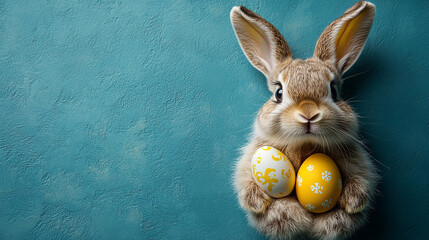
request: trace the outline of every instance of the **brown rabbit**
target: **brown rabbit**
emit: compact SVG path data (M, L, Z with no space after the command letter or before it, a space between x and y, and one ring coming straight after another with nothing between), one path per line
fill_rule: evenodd
M242 6L234 7L231 12L231 22L241 47L251 64L266 76L269 90L273 93L272 98L260 109L255 122L249 143L243 148L243 153L236 166L234 182L240 205L247 211L250 223L264 234L272 238L289 239L302 236L323 239L340 239L347 238L364 223L376 189L377 174L375 168L357 135L358 125L356 115L345 101L341 100L339 95L342 83L341 77L355 62L363 49L375 15L375 6L369 2L359 1L339 18L330 24L324 31L317 42L313 57L306 60L293 59L289 46L276 28L260 16ZM307 157L315 153L324 153L334 159L341 172L344 183L343 191L337 206L328 212L321 214L312 214L302 207L293 193L285 198L272 198L263 192L253 180L250 164L253 153L260 147L267 145L279 149L290 159L296 171Z

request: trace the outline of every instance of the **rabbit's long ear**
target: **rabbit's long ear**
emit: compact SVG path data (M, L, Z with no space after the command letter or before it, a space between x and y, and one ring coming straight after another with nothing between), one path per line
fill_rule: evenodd
M237 6L232 8L230 15L232 25L240 45L246 56L253 66L263 73L267 78L268 80L272 79L277 66L287 58L292 58L292 54L288 45L278 30L270 23L258 15L246 8L241 6Z
M328 61L334 65L341 75L345 72L352 66L359 56L366 42L375 14L375 6L371 3L363 1L359 1L349 9L339 18L330 24L324 31L317 42L314 55L324 61Z

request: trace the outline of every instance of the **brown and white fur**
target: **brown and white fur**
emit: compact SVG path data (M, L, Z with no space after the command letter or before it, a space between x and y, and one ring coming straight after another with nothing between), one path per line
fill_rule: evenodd
M357 59L363 49L375 15L375 6L369 2L359 1L324 30L317 43L313 57L306 60L293 59L289 46L276 28L257 14L241 6L232 8L231 21L241 47L251 64L266 76L269 89L273 94L272 98L260 109L255 122L249 143L243 148L243 153L236 166L234 178L234 184L240 205L247 211L250 223L265 235L275 239L294 239L299 237L325 239L345 239L363 225L367 217L369 207L373 200L378 176L369 156L357 136L358 126L357 117L348 104L340 98L336 99L334 91L339 94L342 82L341 75L350 68ZM272 146L282 151L291 160L296 172L307 157L315 153L324 153L331 157L339 167L344 183L343 191L337 206L328 212L320 214L313 214L305 210L298 202L294 192L285 198L272 198L263 192L252 178L250 164L252 156L256 149L266 145Z

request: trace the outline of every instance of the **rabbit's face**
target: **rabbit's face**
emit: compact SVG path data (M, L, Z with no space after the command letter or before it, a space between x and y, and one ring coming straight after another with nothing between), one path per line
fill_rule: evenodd
M359 1L326 28L317 41L313 57L307 60L293 59L291 50L282 35L274 26L257 14L242 6L234 7L231 11L231 21L236 35L242 49L251 64L265 75L268 81L268 86L273 95L271 99L263 106L258 115L255 125L255 132L257 136L273 141L289 144L300 144L307 141L311 141L327 145L348 140L356 140L357 123L356 116L348 105L340 99L339 95L342 81L340 76L353 65L362 51L369 33L375 14L375 8L373 4L363 1Z
M345 138L350 138L350 136L354 136L357 129L357 121L355 115L348 104L347 104L339 98L340 84L339 76L334 67L315 58L304 60L294 60L278 72L276 79L269 82L273 95L270 99L261 109L258 115L257 121L255 126L259 136L263 136L268 139L279 141L283 143L292 143L301 144L307 141L312 141L322 144L334 141L341 141Z

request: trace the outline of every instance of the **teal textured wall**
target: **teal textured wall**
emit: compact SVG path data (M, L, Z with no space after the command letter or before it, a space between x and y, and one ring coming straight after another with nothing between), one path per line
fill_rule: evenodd
M312 55L316 40L325 27L352 5L355 1L178 1L101 0L97 1L0 0L0 239L264 239L248 226L243 212L239 208L230 184L233 163L238 156L238 150L246 141L255 113L269 96L263 76L248 63L237 42L229 21L229 12L233 5L244 5L271 21L284 35L297 58L306 58ZM428 236L429 162L429 43L429 2L376 0L377 14L367 45L358 62L345 76L366 72L347 80L344 87L345 96L352 99L352 105L361 116L361 130L383 176L377 204L366 227L356 235L355 239L422 239Z

